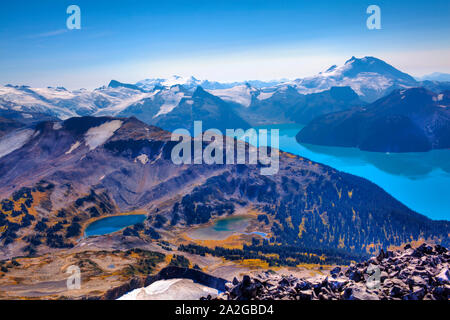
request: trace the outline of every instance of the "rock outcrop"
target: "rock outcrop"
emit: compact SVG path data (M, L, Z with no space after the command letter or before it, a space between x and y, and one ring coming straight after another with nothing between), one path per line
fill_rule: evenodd
M415 249L408 244L400 251L381 251L379 255L362 263L352 264L346 268L336 267L330 271L330 275L306 279L300 279L293 276L284 276L274 275L267 272L254 277L246 276L240 282L236 279L231 283L226 284L226 291L216 299L229 300L334 300L448 300L450 291L449 272L450 253L446 248L439 245L423 244Z

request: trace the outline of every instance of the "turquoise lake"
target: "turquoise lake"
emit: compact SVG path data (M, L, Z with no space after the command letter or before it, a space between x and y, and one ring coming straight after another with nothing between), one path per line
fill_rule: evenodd
M407 206L413 210L436 220L450 220L450 150L436 150L420 153L390 153L368 152L353 148L331 147L303 144L299 144L294 137L304 126L290 124L288 125L275 125L258 127L255 129L280 129L280 149L332 167L338 170L365 178L376 184Z
M108 217L97 220L88 225L85 231L85 236L89 237L90 236L96 236L103 235L115 232L132 225L142 222L146 219L146 215L139 214L141 215L127 215Z
M234 234L251 234L258 235L264 238L267 238L267 234L263 232L258 232L258 231L247 233L245 231L249 225L251 217L243 216L232 216L230 217L222 218L217 220L211 225L203 227L198 228L188 232L188 236L192 239L201 240L223 240Z
M228 217L216 220L212 225L207 226L198 228L188 232L188 236L193 239L200 240L223 240L236 233L243 233L249 225L250 218L242 216L236 216L232 217Z

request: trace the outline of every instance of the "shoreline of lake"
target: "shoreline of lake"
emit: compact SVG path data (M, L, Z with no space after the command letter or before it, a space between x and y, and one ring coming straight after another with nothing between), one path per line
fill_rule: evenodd
M386 153L362 151L356 148L333 147L304 144L299 144L295 138L297 134L304 126L296 124L284 124L282 125L267 125L255 127L255 129L267 129L270 136L270 129L279 129L280 144L279 149L286 152L329 166L337 170L358 176L366 179L377 185L409 208L434 220L450 220L450 197L445 195L446 190L450 190L450 149L433 150L428 152L410 153ZM270 137L266 139L270 142Z
M147 214L140 214L136 212L131 212L129 213L125 213L107 216L105 217L99 217L93 220L88 220L84 225L82 229L82 233L83 237L88 237L105 235L113 233L124 229L137 223L142 222L147 218ZM93 230L99 230L109 228L116 230L104 233L99 233L91 230L89 233L88 229L93 226L95 229ZM110 224L105 226L101 227L95 224L106 223L110 223ZM111 221L116 222L123 222L115 225L112 224L111 225ZM125 219L128 217L129 222L125 222Z

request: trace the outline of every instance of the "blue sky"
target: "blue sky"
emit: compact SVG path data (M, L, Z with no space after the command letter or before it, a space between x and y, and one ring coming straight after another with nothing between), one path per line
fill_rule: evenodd
M352 56L376 56L413 75L421 75L437 71L450 73L450 1L321 1L284 1L212 0L208 1L88 0L38 0L32 1L2 1L0 12L0 84L25 84L33 86L64 86L68 88L94 88L106 84L112 78L126 82L135 82L144 78L161 77L177 74L224 81L260 79L296 78L315 74L334 64L341 64ZM74 3L81 8L82 30L67 30L66 25L66 8ZM370 30L366 29L366 8L372 4L380 5L382 30Z

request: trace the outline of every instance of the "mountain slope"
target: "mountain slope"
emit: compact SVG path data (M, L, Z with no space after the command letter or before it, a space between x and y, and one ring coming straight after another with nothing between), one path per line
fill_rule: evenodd
M173 131L179 128L187 129L192 132L194 121L203 121L203 130L214 128L221 130L223 133L227 129L249 128L249 124L245 121L232 109L230 105L218 97L207 92L198 86L194 92L178 85L167 89L163 89L152 97L131 106L117 115L122 116L135 116L146 123L160 127L166 130Z
M446 148L450 148L450 105L449 92L435 94L423 88L415 88L406 90L397 90L386 97L378 100L365 108L357 108L346 111L325 115L314 120L298 133L297 138L299 142L323 145L351 147L356 147L362 150L385 152L415 152Z
M237 109L240 115L249 122L254 125L292 122L302 124L306 124L313 119L318 116L332 112L346 110L356 106L361 106L365 104L350 87L333 87L330 89L316 93L306 94L300 94L293 86L286 86L280 88L269 97L265 99L260 98L261 94L253 102L250 107Z
M374 57L357 58L353 57L347 60L343 66L333 66L316 76L297 80L295 82L300 92L310 93L328 89L334 86L350 86L365 102L372 102L388 94L395 89L419 86L418 82L408 74L404 73L383 61Z
M17 121L1 117L0 118L0 138L8 133L24 126L24 124Z
M134 118L70 118L62 123L46 122L39 124L18 149L0 157L0 199L0 218L2 254L9 255L36 250L44 252L49 248L66 248L72 246L80 233L80 225L95 217L136 210L145 210L149 216L138 236L146 239L156 231L163 233L175 226L183 227L208 222L211 218L232 213L236 210L257 210L265 215L272 235L270 248L293 250L308 248L342 250L359 254L374 251L391 244L398 244L414 239L425 238L448 244L449 222L433 221L412 211L394 199L380 188L364 179L353 176L290 154L281 153L278 173L272 176L260 175L261 165L174 165L171 159L171 152L176 142L170 141L170 133L143 123Z
M71 91L61 87L55 88L51 87L45 88L33 88L26 86L13 86L9 85L0 87L0 111L12 111L30 114L43 114L64 120L76 116L80 116L91 115L102 112L105 114L112 115L132 104L152 94L151 92L144 92L141 88L131 85L123 84L113 80L110 85L90 91L84 89Z

